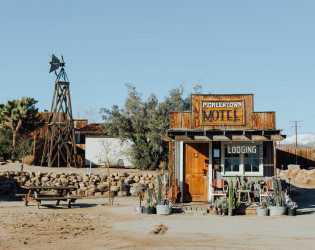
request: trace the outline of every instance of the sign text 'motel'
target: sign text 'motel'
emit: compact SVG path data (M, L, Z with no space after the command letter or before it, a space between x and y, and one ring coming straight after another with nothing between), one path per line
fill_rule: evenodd
M206 101L202 102L202 122L204 125L208 125L229 124L243 124L244 120L244 101L242 100L240 101Z

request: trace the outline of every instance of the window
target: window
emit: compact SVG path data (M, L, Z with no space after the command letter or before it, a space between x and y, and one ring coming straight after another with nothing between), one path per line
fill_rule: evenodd
M239 172L240 168L240 154L228 153L227 146L225 146L225 172Z
M259 146L256 146L256 151L252 153L248 153L244 155L245 172L259 172Z
M237 175L239 176L243 175L248 176L263 176L264 172L263 171L263 143L259 142L252 143L238 142L231 142L233 143L226 142L222 142L221 145L221 165L223 166L221 172L221 176L233 176Z

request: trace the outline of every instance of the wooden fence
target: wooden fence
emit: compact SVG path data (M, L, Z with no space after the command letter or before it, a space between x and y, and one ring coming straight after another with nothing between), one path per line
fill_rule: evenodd
M277 168L281 169L283 168L284 170L287 169L287 165L291 164L295 164L300 165L301 169L307 169L311 167L315 167L315 149L289 149L277 148L276 150L277 164Z

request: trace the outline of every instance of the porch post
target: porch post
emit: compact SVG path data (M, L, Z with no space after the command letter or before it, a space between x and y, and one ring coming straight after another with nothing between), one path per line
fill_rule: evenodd
M184 145L183 141L180 141L180 158L179 156L180 162L180 170L179 183L181 195L180 200L181 204L183 202L184 192L183 193L184 185L184 149L183 145Z
M208 172L209 178L208 195L209 195L208 198L209 201L212 201L212 183L213 175L212 177L213 173L213 166L212 161L213 163L212 157L213 159L212 152L212 142L209 142L209 161Z

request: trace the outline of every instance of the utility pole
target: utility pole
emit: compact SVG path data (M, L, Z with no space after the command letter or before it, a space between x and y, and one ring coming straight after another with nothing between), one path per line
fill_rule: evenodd
M298 124L296 123L301 122L303 121L299 121L295 120L296 121L291 121L289 122L294 122L295 123L294 128L295 126L295 130L296 144L296 149L298 147L297 138L297 127L301 127L296 125ZM291 127L293 127L292 125Z
M296 140L296 144L295 148L297 149L298 148L298 144L297 140L298 142L297 137L297 127L301 127L296 125L298 124L296 123L301 122L303 121L299 121L295 120L296 121L291 121L289 122L294 122L295 123L294 128L295 126L295 134ZM296 166L297 164L297 150L295 150L296 160ZM292 125L291 127L293 127Z

